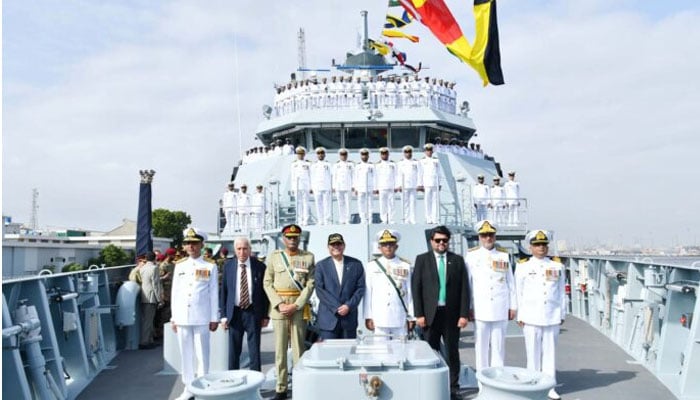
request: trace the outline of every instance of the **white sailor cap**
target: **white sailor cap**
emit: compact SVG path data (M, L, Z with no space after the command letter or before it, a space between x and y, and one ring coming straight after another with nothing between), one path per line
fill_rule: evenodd
M206 233L194 227L190 227L183 231L183 243L194 242L202 242L206 241L208 237Z
M483 174L479 174L477 177L477 179L484 179L484 175Z
M380 153L389 153L389 149L386 147L381 147L379 150Z
M316 148L315 151L316 154L323 153L327 152L326 151L326 149L324 147L320 146Z
M297 146L295 150L296 154L304 154L306 153L306 149L302 146Z
M340 155L344 155L342 154L346 155L348 154L348 150L344 148L340 148L338 151L339 156Z
M434 147L432 143L426 143L424 146L424 150L430 150L432 151Z
M528 232L524 240L530 244L548 244L551 237L551 233L546 230L541 229L537 230L532 230Z
M228 183L228 186L235 186L235 183L232 181Z
M477 222L474 226L474 230L479 234L485 234L492 233L496 234L497 230L496 226L489 220L484 220Z
M500 177L496 175L496 176L493 177L493 181L500 181Z
M359 150L360 154L370 154L370 150L367 148L363 148Z
M401 235L396 230L386 229L385 230L379 231L376 236L378 244L391 243L396 243L400 241Z
M508 175L511 176L515 176L515 171L512 170L508 172Z
M413 147L409 145L405 145L404 147L403 145L402 151L405 152L413 152Z

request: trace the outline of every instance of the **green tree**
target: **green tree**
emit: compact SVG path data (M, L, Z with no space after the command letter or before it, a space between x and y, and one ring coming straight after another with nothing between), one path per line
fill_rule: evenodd
M132 264L134 261L132 256L121 248L113 244L109 244L104 248L100 251L99 258L99 262L95 264L99 265L104 263L107 266L119 266L123 265Z
M157 237L168 238L172 239L171 245L177 247L182 243L184 230L191 222L191 217L186 213L182 211L171 211L167 209L160 208L152 211L152 216L153 234Z
M83 265L79 263L74 262L64 266L62 269L62 272L69 272L80 271L84 269Z

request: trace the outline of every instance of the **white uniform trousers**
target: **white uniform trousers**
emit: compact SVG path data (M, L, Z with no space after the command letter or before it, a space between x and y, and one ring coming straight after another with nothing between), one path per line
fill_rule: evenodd
M309 194L307 190L299 190L295 192L296 207L297 223L301 225L308 225L309 215L309 203L308 205L309 198Z
M379 207L380 215L382 223L389 224L394 224L393 215L393 206L394 200L393 196L394 192L392 189L388 189L384 190L379 190Z
M396 328L386 327L379 327L375 326L374 335L376 335L375 341L382 341L389 340L389 335L394 340L402 336L407 336L407 330L405 326Z
M476 219L477 221L481 221L487 219L487 206L485 205L480 204L476 204Z
M346 190L341 191L336 191L336 196L338 204L338 218L340 224L348 224L350 221L350 191Z
M223 209L226 222L226 224L223 230L225 232L231 233L235 232L236 229L235 224L235 209L233 208L225 208Z
M403 221L403 223L414 224L416 223L415 216L416 190L417 189L403 189L402 192Z
M317 223L321 225L331 224L331 192L326 190L322 191L314 191L314 195L317 218Z
M177 336L181 357L182 371L182 381L187 387L195 378L195 362L196 364L196 371L198 378L209 373L210 339L209 325L193 325L185 326L177 325Z
M477 370L482 370L489 367L500 367L504 366L505 349L505 337L508 320L498 321L487 321L475 320L475 352L476 364L475 366Z
M536 371L540 371L550 376L556 380L556 354L555 349L558 339L560 329L560 325L539 326L524 324L523 330L525 341L527 360L527 369Z
M495 205L491 208L489 212L491 221L495 222L498 226L499 226L505 223L504 217L507 211L504 206L496 205Z
M251 214L251 228L255 231L261 231L263 227L263 214L258 212L255 212Z
M518 212L519 206L516 204L510 204L512 205L508 205L508 222L507 220L508 225L513 226L518 225L519 221L519 217Z
M371 193L365 192L357 192L357 201L358 213L362 224L371 224L371 203L372 202Z
M437 224L439 219L439 211L438 196L439 194L438 187L425 187L424 205L425 211L426 223L431 224Z

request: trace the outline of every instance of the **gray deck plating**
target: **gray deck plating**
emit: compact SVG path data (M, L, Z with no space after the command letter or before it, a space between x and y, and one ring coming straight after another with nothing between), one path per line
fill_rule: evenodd
M606 400L635 399L674 399L674 395L644 367L634 363L626 353L588 324L574 317L569 317L563 326L559 341L557 360L558 392L567 400L585 399ZM179 376L157 374L163 368L162 347L151 350L123 351L112 362L113 369L104 370L77 398L82 400L93 399L175 399L183 389ZM516 325L510 326L507 341L506 365L525 367L526 362L523 339ZM462 333L460 349L462 364L474 365L473 332L469 328ZM273 332L264 332L262 338L262 359L264 372L273 367L274 357ZM474 399L478 394L468 390L463 393L463 399ZM275 393L262 392L264 398L271 398Z

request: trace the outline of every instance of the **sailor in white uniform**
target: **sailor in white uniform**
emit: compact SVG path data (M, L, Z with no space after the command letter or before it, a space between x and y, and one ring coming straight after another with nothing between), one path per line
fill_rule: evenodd
M310 174L310 163L304 159L306 153L306 149L299 145L296 149L297 160L293 161L291 167L291 188L296 200L296 205L297 223L301 225L307 225L309 220L309 208Z
M210 340L210 331L215 331L219 323L218 274L218 268L214 262L205 261L201 255L202 246L207 238L207 234L195 228L188 228L183 233L183 245L189 257L179 260L175 266L173 274L171 304L172 315L170 321L174 332L176 333L181 356L181 362L182 380L185 385L184 392L177 398L182 400L189 399L194 396L187 388L195 378L195 372L200 377L209 373Z
M314 196L316 209L317 223L321 225L331 224L331 201L332 181L331 166L329 162L325 160L326 153L324 147L317 147L315 151L317 156L317 161L311 165L311 190Z
M237 201L237 195L235 191L235 186L234 182L230 182L227 189L222 196L222 209L224 213L226 224L223 230L225 234L231 235L235 232L236 228L235 224L235 220Z
M439 188L440 164L438 159L433 157L433 152L434 146L430 143L426 143L424 147L424 158L420 160L421 170L419 185L420 190L423 190L425 194L424 199L425 216L427 224L437 224L439 220Z
M487 211L490 206L490 199L491 201L490 191L488 186L484 184L484 175L478 175L477 178L478 182L473 188L473 194L472 192L473 201L476 211L476 220L479 221L487 219Z
M375 85L375 99L374 101L377 108L384 108L386 105L386 82L381 75L378 75Z
M396 256L396 252L400 238L399 233L393 230L383 230L378 233L377 240L382 257L368 261L365 266L366 289L363 301L365 322L366 328L373 331L375 335L390 335L394 338L407 335L407 326L410 331L415 323L411 290L412 265L407 261Z
M396 108L398 103L397 99L398 87L393 76L387 80L385 88L385 99L384 104L386 108Z
M336 195L338 206L338 219L340 224L350 224L350 196L353 186L353 177L354 167L353 163L347 160L348 154L347 149L341 148L338 152L340 160L333 165L332 174L332 183L333 191Z
M501 225L505 223L506 211L505 192L504 188L500 186L500 177L494 175L493 181L493 185L490 190L491 198L491 203L492 207L491 212L491 220L495 222L497 225Z
M519 183L515 181L515 171L509 171L508 176L509 180L504 185L508 214L507 221L508 225L514 226L519 224L520 190Z
M251 204L251 200L250 196L247 192L247 184L242 184L240 188L240 192L237 197L237 209L241 231L245 234L248 234L250 231L250 222Z
M259 232L261 231L263 227L264 217L266 213L266 199L262 184L258 184L256 187L256 192L251 195L251 226L254 231Z
M371 222L372 208L372 194L374 190L374 184L376 172L374 164L368 162L370 150L366 148L361 148L360 153L361 161L354 166L353 183L353 191L357 197L357 205L359 217L362 224L368 224Z
M523 329L527 359L527 368L536 371L540 371L556 379L556 348L560 327L564 322L567 311L567 300L565 292L565 275L564 266L559 262L548 257L548 246L551 235L547 230L534 230L527 234L525 240L529 243L532 256L528 261L517 264L515 275L518 309L517 322ZM561 398L553 388L549 393L549 398L555 400Z
M421 163L412 158L413 152L413 146L407 145L402 148L404 158L396 164L398 173L397 182L401 194L403 211L403 223L416 224L415 212L416 198L416 193L422 173Z
M480 246L470 249L465 257L468 273L472 297L470 319L475 320L475 340L476 370L491 367L500 367L504 365L505 351L505 339L508 320L514 319L517 307L515 284L508 251L495 246L495 235L497 230L494 224L488 220L477 222L474 228L479 236Z
M394 194L397 189L396 181L397 171L396 164L392 161L388 159L389 155L389 151L387 147L382 147L380 150L380 161L375 164L376 175L375 186L375 191L379 197L379 208L381 221L385 224L394 224Z

